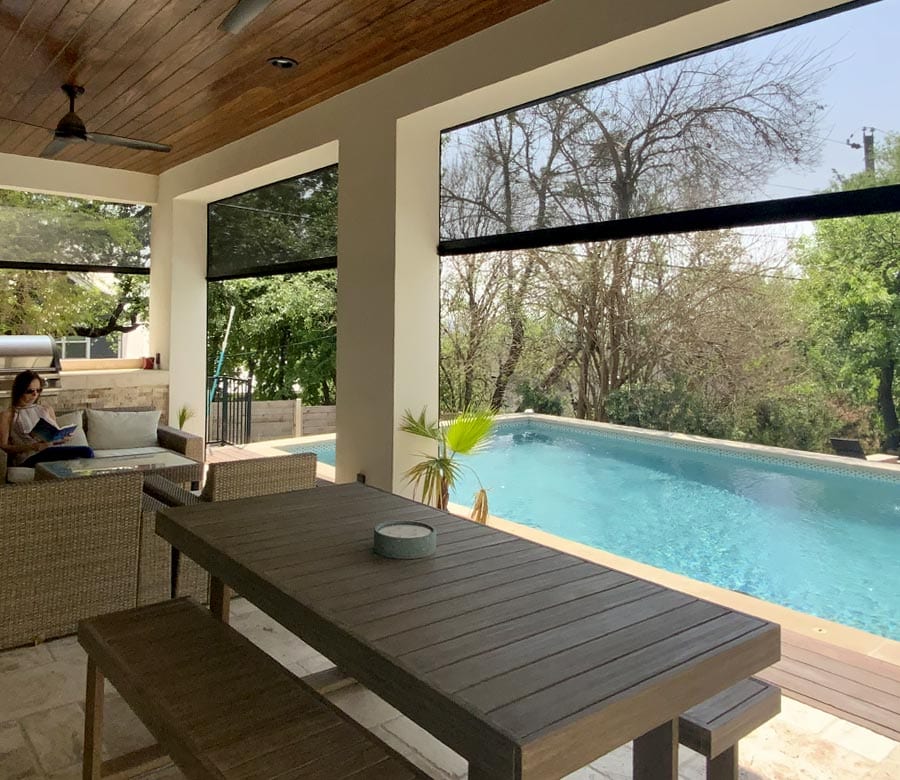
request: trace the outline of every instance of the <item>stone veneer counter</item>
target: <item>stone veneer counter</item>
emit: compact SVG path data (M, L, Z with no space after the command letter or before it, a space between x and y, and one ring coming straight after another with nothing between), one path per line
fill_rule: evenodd
M85 408L111 408L149 407L162 410L165 421L169 400L169 372L165 370L131 369L110 369L106 370L87 370L63 371L60 375L61 388L58 394L46 398L45 402L61 411Z

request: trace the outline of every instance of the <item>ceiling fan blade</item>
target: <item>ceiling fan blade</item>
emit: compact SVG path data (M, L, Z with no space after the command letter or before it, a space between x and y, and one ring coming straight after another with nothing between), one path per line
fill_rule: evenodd
M47 130L45 131L53 132L53 128L49 128L21 120L15 119L8 117L0 116L0 121L4 121L8 122L22 125L38 129Z
M274 0L239 0L222 22L218 28L233 34L237 34L272 3Z
M42 158L52 158L66 147L69 143L69 139L59 138L57 137L52 140L39 155Z
M86 139L91 142L125 147L133 149L162 152L170 152L172 147L168 145L147 141L122 137L100 133L90 132L86 134Z

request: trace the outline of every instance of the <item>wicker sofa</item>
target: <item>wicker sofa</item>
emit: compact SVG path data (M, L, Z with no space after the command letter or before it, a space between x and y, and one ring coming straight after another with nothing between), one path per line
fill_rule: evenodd
M184 481L199 482L202 478L204 451L204 443L203 438L159 422L156 428L156 447L170 450L199 462L195 473ZM96 457L100 457L123 454L141 454L155 448L148 448L144 447L131 450L95 450ZM97 410L104 412L147 412L154 411L149 407L134 407L132 408L110 409ZM7 460L0 451L0 484L7 482ZM56 416L64 423L71 424L65 417L71 417L73 413L83 411L59 409ZM89 428L85 424L85 429L89 441L91 435Z
M0 650L71 634L81 618L164 600L170 597L172 552L170 545L155 533L155 515L162 504L142 492L143 476L138 472L63 480L40 481L16 485L0 485ZM207 601L208 574L192 561L180 567L176 593Z

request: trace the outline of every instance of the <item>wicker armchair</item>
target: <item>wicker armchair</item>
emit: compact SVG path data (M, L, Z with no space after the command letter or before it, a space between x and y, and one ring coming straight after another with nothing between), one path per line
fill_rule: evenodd
M147 475L143 484L149 506L187 506L198 503L254 497L315 487L316 456L313 452L209 464L206 483L201 494L197 496L158 474ZM200 602L208 602L209 582L208 573L188 556L176 555L171 556L176 578L171 591L174 596L190 595ZM167 543L156 537L169 549Z
M157 602L170 598L173 592L175 596L190 596L202 604L209 601L209 580L207 571L186 556L181 556L177 566L176 583L172 583L173 559L172 549L168 542L155 533L156 512L167 505L149 495L144 494L142 504L140 555L137 602L138 606Z
M209 502L261 496L315 487L316 467L316 455L312 453L299 453L284 456L268 457L209 464L206 482L199 497L179 487L170 481L158 475L151 475L146 478L144 491L169 506L183 506L199 501Z
M7 648L73 633L79 619L135 606L138 589L142 477L136 473L0 486L0 648Z

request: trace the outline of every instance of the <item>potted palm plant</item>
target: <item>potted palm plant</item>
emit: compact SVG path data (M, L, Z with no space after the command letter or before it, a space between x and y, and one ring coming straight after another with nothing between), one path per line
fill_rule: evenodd
M416 417L408 409L404 414L399 430L434 441L437 445L437 454L422 454L422 460L409 469L405 475L413 486L421 491L421 501L446 511L449 501L450 492L458 480L463 468L469 468L481 485L473 468L459 461L458 456L474 454L485 445L493 427L494 413L486 410L468 409L462 412L448 425L426 420L426 408ZM474 521L485 524L488 514L488 501L486 491L482 485L475 495L471 516Z

